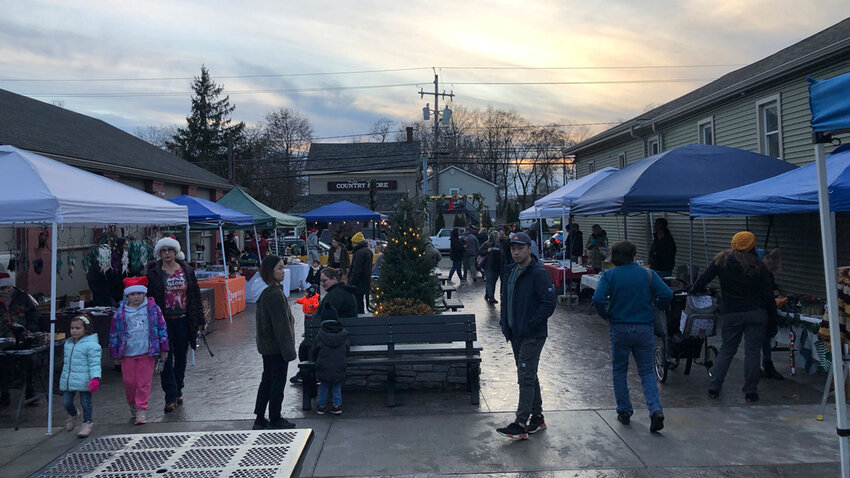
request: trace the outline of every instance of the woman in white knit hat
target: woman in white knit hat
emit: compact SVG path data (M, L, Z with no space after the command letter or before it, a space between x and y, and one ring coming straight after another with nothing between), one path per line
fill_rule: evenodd
M153 298L163 313L167 327L170 349L161 373L161 383L165 396L165 412L169 413L183 403L183 390L188 348L195 348L197 331L205 326L199 287L193 268L186 262L179 243L174 237L164 237L155 244L154 255L158 259L147 264L148 295Z

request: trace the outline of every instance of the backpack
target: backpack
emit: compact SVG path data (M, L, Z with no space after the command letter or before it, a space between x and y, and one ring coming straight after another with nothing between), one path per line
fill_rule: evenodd
M702 338L716 336L717 314L718 307L714 298L709 295L688 295L685 307L681 314L680 323L680 332L686 337L698 337Z

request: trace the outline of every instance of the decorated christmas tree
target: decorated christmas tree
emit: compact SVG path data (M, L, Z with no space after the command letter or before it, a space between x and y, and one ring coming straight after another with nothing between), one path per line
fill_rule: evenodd
M432 315L435 301L439 294L438 281L435 274L433 259L427 252L429 239L422 231L425 220L425 202L406 197L399 202L397 210L390 218L390 227L387 245L383 253L383 263L380 276L375 285L376 315Z

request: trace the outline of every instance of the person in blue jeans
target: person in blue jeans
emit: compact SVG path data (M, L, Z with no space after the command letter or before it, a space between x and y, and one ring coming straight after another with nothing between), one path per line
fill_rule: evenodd
M650 432L663 430L664 416L653 371L653 352L655 343L654 328L655 312L653 298L660 309L667 309L673 294L656 272L644 268L634 262L636 247L631 241L621 241L614 244L611 249L612 261L616 267L604 272L592 299L599 315L610 322L610 329L613 383L617 405L617 420L627 426L634 411L630 399L627 381L630 353L634 356L650 418Z
M332 406L329 413L336 415L342 414L342 384L345 380L347 363L346 358L350 345L348 337L349 333L338 319L338 313L332 305L328 304L322 311L322 317L321 327L312 346L311 357L316 365L316 377L320 382L317 399L317 414L322 415L327 411L327 402L330 391L332 398Z

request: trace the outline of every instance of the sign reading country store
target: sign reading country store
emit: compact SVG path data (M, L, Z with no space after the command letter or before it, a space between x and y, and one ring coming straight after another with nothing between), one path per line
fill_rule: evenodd
M360 191L369 191L369 181L358 180L354 179L350 179L347 181L327 181L327 187L329 192ZM397 180L377 180L376 185L378 190L397 190Z

